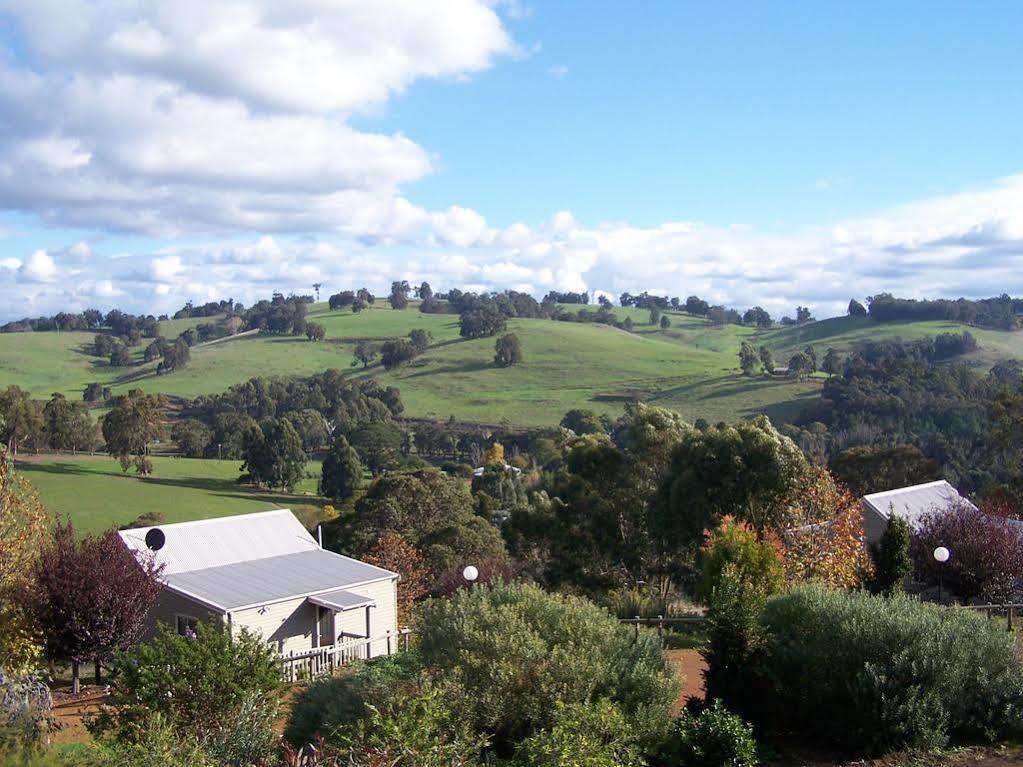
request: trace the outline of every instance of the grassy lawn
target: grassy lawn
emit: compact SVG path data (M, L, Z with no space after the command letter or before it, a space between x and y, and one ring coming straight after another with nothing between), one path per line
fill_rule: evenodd
M69 517L79 532L94 533L110 527L124 525L146 512L159 512L168 523L268 510L284 507L302 511L301 507L315 504L316 479L304 479L292 494L268 492L234 483L239 475L239 461L153 457L154 473L150 479L139 479L131 472L123 474L117 461L107 456L40 456L18 461L17 468L36 488L48 512L55 517ZM309 464L306 472L318 474L319 464Z
M467 340L459 338L457 316L421 314L413 303L406 311L394 311L382 301L360 314L330 311L325 303L311 305L308 318L326 326L327 340L315 344L302 337L262 337L254 335L193 347L188 368L157 377L154 363L141 364L142 346L134 348L138 364L128 369L113 368L83 351L92 340L91 333L33 333L0 335L0 367L4 381L22 386L43 399L56 390L77 398L88 381L100 381L119 393L134 388L188 397L222 391L231 385L259 375L308 375L333 367L399 387L408 416L458 420L530 426L556 423L567 410L578 406L616 415L631 397L675 409L689 419L732 420L765 412L778 422L791 420L819 390L821 379L802 382L741 376L736 355L742 340L771 348L779 365L793 352L813 343L821 357L829 346L846 351L868 340L915 339L964 328L952 322L875 323L866 318L839 317L802 326L761 330L735 326L713 327L704 319L670 311L671 328L650 325L647 310L615 308L618 317L631 317L636 327L632 334L606 326L537 320L511 320L508 325L521 339L525 362L507 370L493 365L494 339ZM434 344L410 366L387 372L377 363L365 371L350 366L356 341L404 336L415 327L431 331ZM983 368L1004 357L1023 357L1023 334L970 328L982 347L965 359ZM191 319L160 323L168 338L204 320Z

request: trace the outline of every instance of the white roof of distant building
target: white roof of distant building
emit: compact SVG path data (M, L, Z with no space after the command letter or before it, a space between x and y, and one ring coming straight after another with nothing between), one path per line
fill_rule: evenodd
M892 512L914 525L922 516L937 509L947 508L951 503L958 502L974 505L959 494L957 490L944 479L932 482L865 495L863 499L867 506L885 518Z
M481 466L474 468L473 475L477 477L482 476L487 468L490 466L494 466L496 464L492 464L485 466ZM502 465L505 471L509 471L516 474L522 473L520 468L504 463Z
M333 592L338 602L342 597L336 593L346 588L397 577L396 573L332 552L323 550L289 509L157 526L165 535L164 546L154 553L146 546L145 538L151 527L121 531L120 536L128 548L140 558L151 557L164 566L161 578L167 587L218 610L227 611L289 599Z

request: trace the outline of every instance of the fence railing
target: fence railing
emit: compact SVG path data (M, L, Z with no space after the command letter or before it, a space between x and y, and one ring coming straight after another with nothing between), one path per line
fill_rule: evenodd
M335 644L307 650L294 650L280 654L278 659L282 666L282 672L286 682L295 682L329 674L356 660L361 660L408 650L410 630L405 628L394 632L388 631L385 635L369 638L362 637Z
M1008 630L1012 630L1014 625L1014 620L1023 616L1023 603L1010 603L1002 604L966 605L962 609L985 613L987 617L990 620L997 616L1005 616Z
M656 627L658 631L658 635L662 635L665 628L674 625L697 625L706 622L706 616L699 614L693 614L684 616L668 617L661 615L653 617L645 617L637 616L633 618L623 618L618 620L621 624L634 626L636 638L638 639L640 626Z

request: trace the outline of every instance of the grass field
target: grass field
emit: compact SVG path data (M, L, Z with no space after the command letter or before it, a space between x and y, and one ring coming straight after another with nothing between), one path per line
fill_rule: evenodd
M241 462L160 457L153 458L154 472L151 478L139 479L132 472L122 473L118 462L107 456L38 456L20 460L16 467L36 488L47 511L55 518L70 518L79 533L94 533L131 522L145 512L159 512L168 523L291 507L301 513L303 507L315 502L316 479L304 479L292 494L266 492L236 484ZM318 474L319 464L310 464L307 471Z
M821 356L829 346L846 351L867 340L914 339L963 328L953 323L933 322L877 324L866 318L841 317L792 328L778 327L763 331L736 326L714 327L701 318L669 312L672 326L664 331L650 324L646 310L616 308L616 314L633 317L635 332L630 334L607 326L534 320L512 320L508 327L522 339L524 364L502 370L493 366L493 339L461 340L455 315L424 315L414 308L395 312L381 302L361 314L329 311L325 304L312 305L308 319L325 324L327 340L315 344L302 337L244 337L194 347L187 369L157 377L154 363L141 364L141 347L135 349L139 365L120 370L84 353L93 336L87 333L0 334L0 371L3 383L18 384L42 399L56 390L77 398L88 381L100 381L120 393L132 387L188 397L220 391L256 375L312 374L332 367L350 371L353 376L371 376L400 388L407 414L411 416L530 426L556 423L568 408L587 407L614 415L630 397L676 409L689 419L731 420L763 412L780 422L791 418L819 391L820 381L797 382L740 375L736 353L743 339L772 348L780 365L794 351L812 342ZM410 366L387 372L378 363L365 371L350 366L356 340L405 336L412 328L425 328L433 334L433 345ZM1023 334L970 328L982 347L967 359L982 367L1004 357L1023 357ZM165 322L168 337L207 319Z

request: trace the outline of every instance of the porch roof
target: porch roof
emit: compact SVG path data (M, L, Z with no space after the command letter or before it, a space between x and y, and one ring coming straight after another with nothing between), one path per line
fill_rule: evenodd
M309 602L336 611L344 611L364 607L376 607L376 602L371 598L342 589L307 597Z

